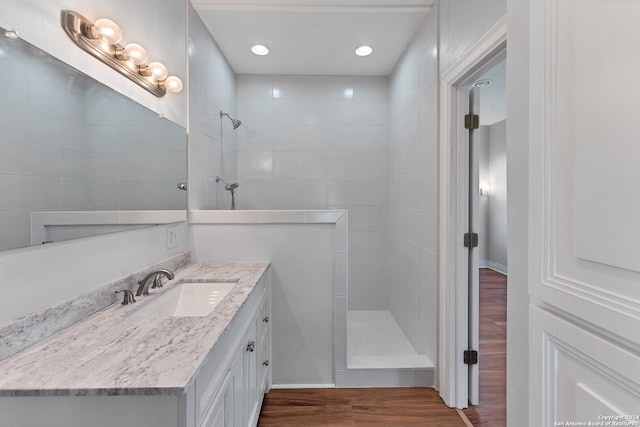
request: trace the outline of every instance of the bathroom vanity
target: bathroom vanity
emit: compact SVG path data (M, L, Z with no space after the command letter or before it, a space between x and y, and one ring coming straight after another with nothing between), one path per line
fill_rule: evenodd
M270 272L268 263L192 263L175 272L174 280L163 282L164 287L152 290L150 295L136 297L137 303L126 305L116 303L46 339L0 362L0 426L167 426L177 427L224 426L256 426L263 398L271 385L271 365ZM225 294L210 313L167 313L148 309L158 301L176 298L176 286L225 283Z

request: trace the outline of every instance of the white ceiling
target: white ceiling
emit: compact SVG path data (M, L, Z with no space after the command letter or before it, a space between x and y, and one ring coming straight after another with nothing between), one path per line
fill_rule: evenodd
M190 0L236 73L241 74L302 74L325 75L389 75L400 56L436 0ZM269 55L260 57L250 53L250 47L257 43L267 45L271 51ZM356 46L367 44L374 48L373 54L368 57L358 57L353 53Z
M479 113L481 125L491 125L506 119L506 60L503 60L484 74L480 79L487 79L491 80L491 85L480 87L480 99L479 103L480 111Z

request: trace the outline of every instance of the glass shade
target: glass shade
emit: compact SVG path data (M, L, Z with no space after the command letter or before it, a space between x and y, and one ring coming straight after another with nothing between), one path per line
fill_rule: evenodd
M183 87L183 83L182 82L178 77L174 76L170 76L165 80L164 80L163 84L166 90L171 92L176 93L181 91Z
M158 62L153 62L149 64L148 68L151 74L157 81L161 81L166 79L168 75L168 71L167 69L162 63Z
M148 55L146 51L143 47L138 44L130 43L125 47L124 51L127 56L131 59L134 64L139 65L144 65L148 59Z
M114 22L108 19L102 18L96 21L93 25L97 33L106 41L111 44L116 44L120 42L122 38L122 32L119 26Z

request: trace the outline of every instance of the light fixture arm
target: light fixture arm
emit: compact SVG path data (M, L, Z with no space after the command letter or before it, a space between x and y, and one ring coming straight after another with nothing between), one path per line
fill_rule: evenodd
M93 23L78 13L68 10L61 10L61 24L67 34L74 42L79 47L121 74L127 77L132 81L158 97L163 97L166 93L165 87L154 80L152 76L144 76L139 71L139 66L135 65L132 61L124 59L121 55L125 48L118 44L110 44L99 38L89 38L92 36L91 31L93 27Z

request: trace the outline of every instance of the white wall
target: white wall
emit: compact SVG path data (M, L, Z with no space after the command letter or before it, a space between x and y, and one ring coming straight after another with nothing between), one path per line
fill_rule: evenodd
M480 239L479 252L480 262L489 267L504 272L508 266L507 259L507 198L506 165L506 119L490 126L481 126L479 144L480 154L479 186L488 188L490 192L488 196L481 196L479 200L480 215Z
M488 231L488 255L487 260L495 264L495 268L508 267L507 256L507 192L506 169L506 119L489 127L489 158L490 158L488 182L492 193L488 196L489 202Z
M397 64L390 78L390 143L388 157L389 204L387 217L389 269L387 292L391 312L417 351L436 361L437 334L436 250L437 144L437 80L438 76L437 59L437 7L429 13L425 22L418 31Z
M474 142L477 146L478 158L479 159L478 180L480 188L488 188L490 169L490 151L489 126L480 126L478 130L474 132ZM476 229L479 235L478 252L481 267L484 267L488 258L488 239L489 203L489 197L480 195L478 198L478 222Z
M334 384L334 294L335 224L191 224L191 238L192 261L224 260L229 261L270 261L272 266L272 316L273 320L272 341L272 372L274 385Z
M318 76L272 76L240 75L238 79L238 118L244 123L238 130L238 177L240 185L236 196L239 209L345 209L349 211L349 309L387 309L386 284L386 255L384 234L386 226L387 110L388 87L386 77Z
M123 43L137 42L147 49L151 61L159 61L166 65L170 74L178 76L186 83L187 77L186 34L186 20L187 2L183 0L144 0L133 2L125 0L51 0L43 2L39 0L3 0L0 12L0 27L17 30L20 37L110 87L186 128L187 124L187 89L178 94L168 94L162 98L158 98L110 68L76 46L60 26L60 11L66 9L73 10L93 21L103 17L110 18L120 25L123 32Z
M194 9L189 6L189 184L189 209L216 209L229 208L231 204L229 192L225 191L222 183L216 183L215 178L219 175L235 179L237 162L236 141L236 133L227 117L221 118L218 112L222 110L235 117L236 105L236 97L235 93L236 79L235 74Z
M440 29L440 69L443 73L459 60L469 48L501 18L507 14L506 0L439 0Z

